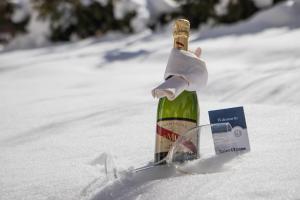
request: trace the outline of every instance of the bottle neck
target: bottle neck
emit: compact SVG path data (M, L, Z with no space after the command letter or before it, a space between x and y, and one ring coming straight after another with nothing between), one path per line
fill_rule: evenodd
M174 36L174 42L173 46L174 48L187 51L188 49L188 37L183 35L179 35L181 36Z

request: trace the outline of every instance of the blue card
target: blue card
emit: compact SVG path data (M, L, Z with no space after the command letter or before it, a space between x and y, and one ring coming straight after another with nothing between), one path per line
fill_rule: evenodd
M232 127L232 130L227 132L216 130L212 130L213 137L215 148L216 154L228 152L243 151L250 151L250 147L245 116L243 107L235 107L231 108L216 110L209 111L209 118L211 124L222 123L230 123Z

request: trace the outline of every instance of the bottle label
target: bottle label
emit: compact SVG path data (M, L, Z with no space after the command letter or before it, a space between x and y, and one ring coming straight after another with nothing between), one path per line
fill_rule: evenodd
M164 120L160 120L157 122L156 133L156 142L155 153L168 152L172 145L177 139L180 135L184 134L188 130L197 126L196 122L191 120L177 119L168 119ZM194 139L193 137L191 141L193 143L188 145L188 148L195 153L197 152L197 144L198 144L197 140L197 136L196 134Z

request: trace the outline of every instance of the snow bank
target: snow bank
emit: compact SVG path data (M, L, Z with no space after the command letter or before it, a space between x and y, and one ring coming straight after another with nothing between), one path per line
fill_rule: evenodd
M205 27L200 33L200 38L202 39L222 36L227 35L234 35L247 34L259 32L267 29L279 27L286 27L291 29L300 27L300 21L298 20L300 17L300 1L296 1L290 0L291 1L286 1L279 4L271 8L267 9L262 12L259 12L251 18L243 22L238 23L233 25L221 25L212 29ZM221 12L226 12L221 10L220 8Z
M273 1L274 0L253 0L253 1L258 8L264 8L272 5Z

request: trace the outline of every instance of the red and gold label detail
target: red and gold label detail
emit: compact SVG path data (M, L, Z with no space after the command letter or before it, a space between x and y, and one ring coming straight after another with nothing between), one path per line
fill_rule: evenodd
M183 134L190 129L196 127L198 123L188 120L176 119L168 120L161 120L157 122L156 133L156 140L155 153L168 152L171 147L176 140L177 140L179 136ZM186 142L185 146L193 152L196 153L197 151L197 136L195 136L195 137L191 139L191 141Z

